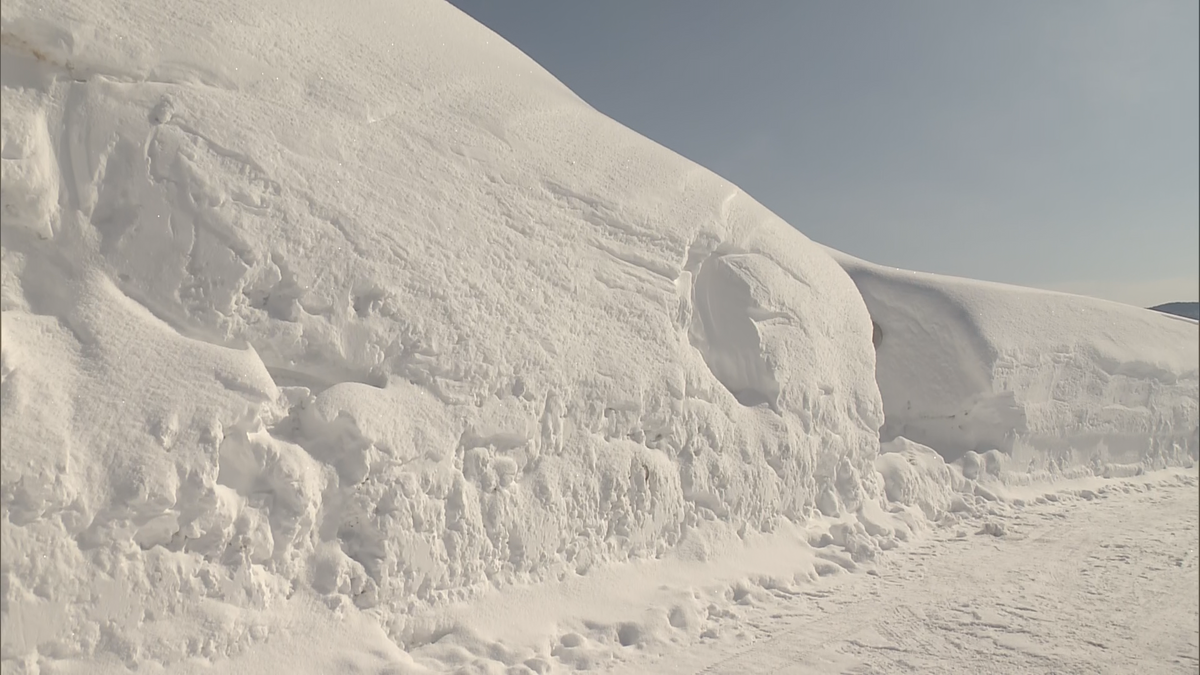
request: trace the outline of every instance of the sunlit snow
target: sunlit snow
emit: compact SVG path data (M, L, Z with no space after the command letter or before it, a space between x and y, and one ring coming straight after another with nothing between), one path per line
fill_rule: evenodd
M1196 591L1197 325L1154 312L1071 296L880 268L819 246L728 182L596 112L519 51L444 2L206 2L3 0L2 454L0 655L4 673L180 672L532 673L622 669L626 672L839 672L860 666L895 671L895 654L853 644L899 645L866 611L873 583L890 612L930 612L923 629L959 636L909 660L937 673L987 659L999 673L1149 663L1161 673L1197 666ZM1028 556L1047 555L1056 574L1075 574L1073 548L1101 545L1056 522L1095 516L1130 541L1151 590L1174 598L1152 607L1178 625L1154 640L1137 592L1113 598L1134 615L1134 638L1106 637L1108 629L1050 633L1057 648L996 613L1004 602L1046 620L1108 606L1045 579L1030 582L1053 599L990 594L962 616L928 603L959 601L975 579L929 591L920 555L948 575L960 565L992 565L1015 590ZM1155 509L1176 515L1154 538L1138 539L1132 524L1155 525ZM1115 653L1091 655L1088 640Z

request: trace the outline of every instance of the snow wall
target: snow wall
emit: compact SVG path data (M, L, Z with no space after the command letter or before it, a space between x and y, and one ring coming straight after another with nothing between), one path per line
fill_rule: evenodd
M356 3L353 11L317 0L189 3L3 0L2 611L23 630L3 632L3 657L26 658L40 647L61 658L105 652L134 665L233 651L253 634L227 608L263 608L300 592L374 609L395 635L409 611L462 598L478 588L585 571L598 563L664 554L701 528L770 530L783 519L851 512L883 495L874 465L883 410L875 380L870 318L852 281L828 255L734 186L597 113L516 49L441 0ZM189 625L227 625L218 644L191 644Z
M997 449L1015 471L1090 468L1100 473L1192 463L1198 453L1198 367L1200 332L1195 322L1136 307L1086 297L882 267L829 250L856 282L877 327L877 377L886 417L880 436L885 442L901 436L936 449L948 461Z

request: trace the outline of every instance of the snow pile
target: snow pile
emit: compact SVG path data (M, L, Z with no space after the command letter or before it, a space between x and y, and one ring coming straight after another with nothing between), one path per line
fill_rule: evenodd
M1200 447L1198 432L1198 359L1200 336L1195 323L1142 309L1084 297L882 267L830 251L856 282L876 326L877 377L887 419L880 433L884 442L901 436L931 447L951 461L965 457L964 472L978 474L980 462L1002 463L1011 471L1056 471L1082 467L1109 473L1193 462ZM1001 452L987 461L980 457L993 449Z
M965 491L966 483L960 473L953 471L939 454L926 446L899 437L881 445L880 454L876 461L876 467L882 478L888 502L916 507L931 521L936 521L952 509L957 494Z
M514 48L441 1L359 3L352 12L326 2L184 3L3 0L2 593L5 668L104 653L132 666L234 654L270 632L253 613L310 592L329 604L375 610L394 640L412 635L410 611L456 600L485 587L584 573L600 563L662 555L706 527L735 536L815 514L852 514L883 495L873 465L883 411L875 381L870 319L851 281L828 255L733 186L598 114Z

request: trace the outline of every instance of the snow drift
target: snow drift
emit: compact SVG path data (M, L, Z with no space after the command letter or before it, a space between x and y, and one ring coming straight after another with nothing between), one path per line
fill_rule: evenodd
M852 512L883 493L873 466L883 414L874 374L870 319L851 281L825 252L727 182L603 117L510 45L441 1L362 2L351 11L325 2L184 3L3 0L3 606L5 663L112 653L127 665L235 653L263 631L229 607L264 608L301 592L378 611L389 631L400 636L408 610L453 600L482 587L580 572L605 561L661 555L706 521L736 533L814 514Z
M972 452L969 463L982 461L976 456L996 449L1013 470L1057 470L1082 467L1111 472L1127 466L1156 467L1194 462L1198 451L1198 366L1200 334L1195 323L1152 311L1091 298L882 267L830 251L856 282L877 328L877 377L885 412L882 441L903 437L931 447L952 462Z

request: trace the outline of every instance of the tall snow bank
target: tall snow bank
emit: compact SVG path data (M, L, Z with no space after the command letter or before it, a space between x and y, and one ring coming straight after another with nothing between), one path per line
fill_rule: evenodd
M856 283L877 328L877 377L887 419L880 435L885 442L901 436L934 448L951 462L971 452L1003 451L1017 468L1044 470L1085 466L1112 471L1108 465L1139 464L1149 467L1194 461L1198 448L1198 358L1200 334L1195 323L1138 308L1085 297L883 267L830 251Z
M2 494L3 657L25 663L104 652L133 664L232 653L264 632L237 608L266 608L298 592L379 610L396 636L410 608L452 600L477 587L575 573L612 560L658 555L686 539L693 526L770 529L781 518L848 511L882 495L873 466L883 414L875 384L870 319L850 279L826 253L725 181L603 117L507 43L441 1L336 3L288 0L190 3L3 0L3 275Z

